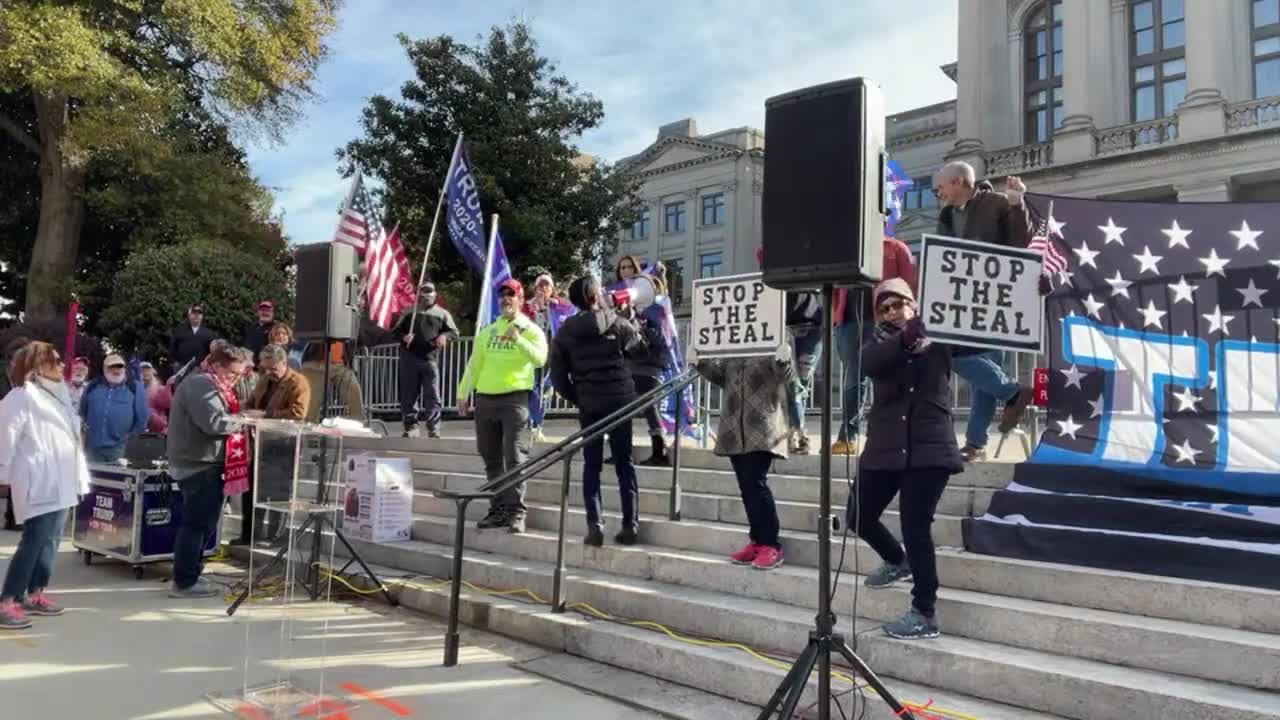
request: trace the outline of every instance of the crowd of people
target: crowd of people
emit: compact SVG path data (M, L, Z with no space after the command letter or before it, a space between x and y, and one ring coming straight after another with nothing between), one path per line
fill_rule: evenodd
M884 562L864 582L875 589L913 578L912 607L884 630L899 638L930 638L939 634L935 611L938 582L930 526L949 477L983 456L990 424L999 408L1001 433L1018 425L1031 393L1004 372L999 353L950 346L929 339L915 303L916 269L904 243L885 237L882 280L871 294L840 290L829 318L814 293L790 292L787 298L788 339L773 357L708 360L689 352L687 363L724 394L714 452L730 459L750 525L749 542L729 559L765 571L785 562L778 517L768 478L774 462L810 450L803 412L822 347L823 323L830 322L844 370L841 385L846 412L831 453L860 454L858 480L847 510L848 527L875 550ZM9 393L0 402L0 476L11 490L9 524L21 523L23 535L0 592L0 627L27 627L27 615L54 615L61 611L45 593L68 510L87 486L89 463L116 463L131 438L145 432L166 433L170 473L183 489L183 520L175 545L172 596L201 598L218 591L201 577L204 548L217 527L226 496L252 497L254 478L247 470L246 440L237 417L244 411L272 418L318 421L327 357L335 402L356 418L363 418L358 381L342 361L342 344L298 346L289 327L275 320L273 303L264 300L238 346L221 339L203 324L203 308L194 305L170 339L170 378L162 382L153 365L109 353L92 381L87 358L75 358L67 376L55 348L40 342L6 348ZM580 427L591 427L657 388L674 359L663 328L605 290L596 276L578 277L561 299L549 274L538 276L530 298L513 278L496 287L500 315L478 333L457 389L459 414L473 417L477 448L490 481L526 462L534 438L529 402L548 377L555 391L578 408ZM440 355L460 331L429 282L392 330L400 346L399 380L404 437L440 437ZM1032 228L1020 179L1010 178L1003 194L975 181L973 168L961 162L946 164L934 177L933 190L942 202L940 234L1011 246L1027 246ZM599 548L605 541L600 479L605 464L613 464L621 494L622 524L613 540L625 546L639 542L639 495L630 422L622 422L583 447L582 489L587 523L584 544ZM527 511L522 482L494 496L478 528L525 532ZM964 446L957 444L951 413L952 372L969 383L973 399ZM645 465L666 466L666 444L657 404L642 409L654 448ZM615 287L629 287L644 269L637 258L625 255L615 267ZM895 496L900 496L901 544L879 520ZM864 379L872 385L865 446L858 452ZM243 504L242 544L265 520ZM666 293L664 273L648 269L656 293Z

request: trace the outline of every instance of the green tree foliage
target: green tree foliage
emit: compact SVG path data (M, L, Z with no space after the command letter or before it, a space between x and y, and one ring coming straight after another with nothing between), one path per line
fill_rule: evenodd
M0 91L22 101L17 113L0 103L0 132L38 162L40 184L39 211L26 281L26 312L32 317L52 317L72 286L86 220L86 200L94 195L93 161L126 156L142 178L162 176L181 168L194 175L200 167L188 153L208 139L191 130L212 124L264 131L275 138L293 120L325 53L324 37L334 28L337 0L79 0L9 0L0 4ZM109 195L98 199L106 209L118 208Z
M468 47L446 35L417 41L399 35L416 77L403 85L399 100L380 95L370 98L362 117L364 135L337 152L345 172L363 171L383 181L382 200L388 216L398 222L410 256L419 263L458 131L464 131L476 173L485 216L499 213L506 252L520 277L530 265L544 266L559 278L580 274L585 264L610 252L618 229L635 216L634 183L604 163L582 156L573 141L603 121L603 103L578 88L541 55L527 25L518 23L492 29L486 42ZM442 232L432 253L430 273L435 282L463 280L468 271L446 236ZM470 283L472 296L478 293L478 283ZM474 309L474 296L463 304Z
M265 298L277 305L277 317L286 322L293 315L293 299L288 275L279 265L264 261L262 257L215 242L198 242L174 246L165 246L142 250L131 255L116 278L113 299L102 320L106 336L114 346L138 352L148 359L167 361L169 331L184 320L187 307L199 303L204 307L206 324L221 336L239 342L242 330L255 319L254 305Z

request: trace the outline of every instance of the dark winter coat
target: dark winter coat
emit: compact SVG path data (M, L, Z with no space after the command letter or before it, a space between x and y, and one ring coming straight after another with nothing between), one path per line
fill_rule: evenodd
M551 343L548 358L552 384L557 393L577 406L586 414L596 415L610 413L619 409L636 398L636 390L627 358L646 354L646 344L635 324L607 310L578 313L564 321Z
M644 347L631 357L630 370L632 376L658 378L666 370L671 359L670 349L657 319L641 313L636 319L636 325L645 341Z
M1013 247L1028 247L1033 233L1033 226L1026 202L1013 207L1004 193L981 189L966 203L963 223L956 223L954 207L945 207L938 213L937 232L941 235L985 242L992 244Z
M859 461L862 470L897 470L925 468L942 468L956 474L963 469L951 411L952 354L960 349L934 342L920 353L912 353L904 346L901 333L895 333L882 340L867 339L863 347L862 361L864 373L873 380L873 401L868 420L868 439Z
M437 360L440 351L434 344L437 338L442 335L446 336L450 342L457 340L459 331L450 312L436 303L429 308L419 309L415 321L413 309L408 310L399 320L392 331L400 345L401 353L409 355L419 360ZM407 348L403 345L403 340L411 331L415 337ZM413 320L413 330L409 328Z
M169 359L176 370L192 360L201 361L208 354L210 346L218 336L203 323L195 332L191 328L189 323L183 322L172 330L169 347Z
M261 352L269 343L269 336L271 329L277 324L273 321L266 324L255 323L247 326L242 334L242 346L251 351L256 361Z

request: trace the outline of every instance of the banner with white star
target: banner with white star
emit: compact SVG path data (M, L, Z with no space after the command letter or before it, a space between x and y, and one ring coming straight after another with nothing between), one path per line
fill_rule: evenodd
M1047 427L1030 462L1017 469L1014 484L997 494L986 517L966 524L966 547L973 551L1280 588L1280 318L1280 203L1158 203L1103 201L1027 195L1026 201L1047 215L1070 253L1068 267L1054 276L1046 305L1046 359L1049 374Z

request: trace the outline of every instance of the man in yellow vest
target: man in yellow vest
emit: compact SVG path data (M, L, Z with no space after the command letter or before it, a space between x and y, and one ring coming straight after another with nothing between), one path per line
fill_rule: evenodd
M457 391L459 410L462 415L469 414L472 407L471 395L474 391L475 426L478 451L484 460L487 479L493 480L521 464L527 459L531 446L529 394L534 388L536 370L545 366L548 350L547 338L536 323L521 312L524 296L520 282L509 278L498 287L500 317L477 333L472 352ZM524 502L525 486L521 484L492 498L488 514L477 524L480 529L507 527L514 533L524 533L527 508Z

